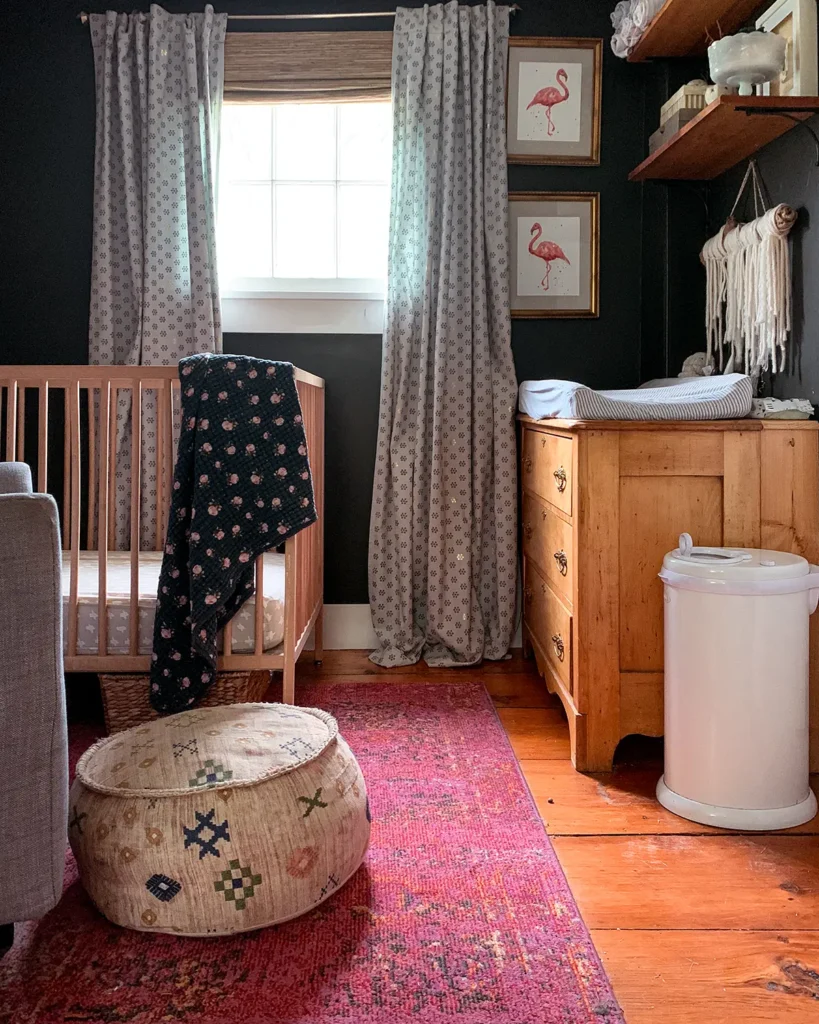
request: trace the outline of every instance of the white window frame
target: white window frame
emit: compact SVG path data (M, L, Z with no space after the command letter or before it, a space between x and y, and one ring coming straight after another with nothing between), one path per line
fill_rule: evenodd
M227 333L278 333L381 334L383 327L386 280L357 278L271 278L235 278L220 289L223 331ZM334 179L291 182L300 185L339 185L338 176ZM271 179L258 180L257 184L269 184L275 190L275 184L289 184L289 180L275 178L271 167ZM343 185L368 185L376 182L344 180ZM270 157L275 162L275 131Z

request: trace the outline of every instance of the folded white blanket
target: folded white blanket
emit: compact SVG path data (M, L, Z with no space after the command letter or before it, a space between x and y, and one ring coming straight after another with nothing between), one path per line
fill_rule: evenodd
M524 381L519 388L519 410L534 419L626 420L703 420L745 418L751 412L753 391L750 377L742 374L728 374L719 376L685 378L666 386L610 391L596 391L575 382L558 380Z

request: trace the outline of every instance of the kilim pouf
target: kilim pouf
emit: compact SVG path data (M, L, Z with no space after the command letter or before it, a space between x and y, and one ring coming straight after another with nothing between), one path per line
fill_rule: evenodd
M70 798L70 839L85 888L101 912L114 923L131 928L203 936L241 932L289 920L320 904L352 876L362 862L370 835L369 812L363 776L333 717L323 711L275 704L245 704L188 711L119 733L94 745L80 759Z

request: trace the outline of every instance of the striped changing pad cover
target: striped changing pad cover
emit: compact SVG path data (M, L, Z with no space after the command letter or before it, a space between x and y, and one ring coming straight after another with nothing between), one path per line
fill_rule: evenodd
M519 388L519 410L533 419L619 420L644 420L649 421L734 419L747 417L752 407L753 390L750 377L742 374L727 374L722 376L685 378L662 386L626 390L596 391L575 382L559 380L524 381Z

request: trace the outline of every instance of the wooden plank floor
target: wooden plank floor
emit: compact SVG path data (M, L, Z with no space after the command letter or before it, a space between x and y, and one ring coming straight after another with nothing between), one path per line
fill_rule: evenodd
M326 652L322 668L303 662L297 677L330 681L435 683L481 680L495 704L629 1024L735 1024L816 1022L819 1018L819 816L803 827L776 834L737 834L701 826L672 815L658 805L652 794L663 763L660 741L628 740L621 746L615 771L606 775L578 775L569 762L568 726L558 701L547 692L531 663L520 657L467 670L434 670L422 665L386 671L370 663L363 652Z

